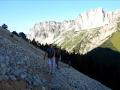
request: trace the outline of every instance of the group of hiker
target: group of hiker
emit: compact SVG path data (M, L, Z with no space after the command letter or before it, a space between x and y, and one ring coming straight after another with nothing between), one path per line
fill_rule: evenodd
M59 62L61 59L61 53L60 49L56 48L51 44L50 44L45 53L44 60L47 55L48 59L48 65L49 73L54 73L54 72L56 68L59 69Z

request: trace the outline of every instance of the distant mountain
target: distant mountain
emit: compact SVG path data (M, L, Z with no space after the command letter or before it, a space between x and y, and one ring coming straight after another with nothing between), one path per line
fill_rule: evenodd
M35 24L33 28L30 31L27 36L30 40L34 40L32 39L35 38L35 40L43 44L48 43L48 44L52 43L57 45L66 50L69 52L73 52L82 54L86 54L88 52L104 43L107 40L118 30L118 24L120 16L120 10L117 10L113 12L106 12L101 8L96 8L98 9L91 10L87 12L85 12L81 14L74 20L66 20L62 22L50 21L45 22L41 22L37 24Z

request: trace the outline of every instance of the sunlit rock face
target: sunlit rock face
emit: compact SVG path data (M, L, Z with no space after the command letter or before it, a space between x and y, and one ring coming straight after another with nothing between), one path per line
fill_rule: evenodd
M34 37L35 39L35 40L45 44L46 43L52 43L53 41L53 39L56 33L57 33L57 29L59 31L61 23L53 21L48 21L50 22L45 22L41 23L41 22L34 25L34 26L31 30L28 35L28 37L31 41Z
M74 21L72 20L70 21L57 22L55 21L47 21L42 23L42 22L35 24L33 28L32 28L28 34L28 38L31 40L33 40L34 37L35 39L35 40L40 42L40 43L44 44L49 43L47 44L53 43L54 40L60 33L61 32L65 30L70 30L74 27L73 24L74 26Z
M75 51L77 53L84 54L93 49L97 47L103 43L110 37L111 37L113 33L117 31L117 26L118 18L120 18L120 10L117 10L113 12L107 12L105 11L101 8L97 8L81 14L74 20L64 20L63 22L49 21L45 22L41 22L37 24L35 24L33 28L30 31L27 36L30 40L34 40L32 39L35 38L35 40L42 44L44 44L48 43L48 44L52 43L56 44L62 48L67 50L67 51L71 52Z

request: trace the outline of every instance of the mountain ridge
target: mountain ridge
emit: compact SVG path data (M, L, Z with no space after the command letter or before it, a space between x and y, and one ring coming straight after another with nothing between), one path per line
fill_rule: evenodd
M42 44L46 44L46 43L50 44L51 43L55 44L68 51L68 52L72 52L77 50L75 49L79 49L77 51L76 53L85 54L95 48L99 46L107 40L113 33L117 31L117 27L118 19L120 16L120 10L117 10L113 12L105 12L102 8L98 8L98 9L91 10L87 12L85 12L81 14L74 20L66 20L62 22L57 22L53 21L45 22L39 24L35 24L35 25L27 35L28 39L33 40L33 38L37 41ZM75 43L71 46L70 46L73 40L74 41L77 41L72 43ZM75 36L76 38L77 35L79 39L77 40L76 40ZM84 36L79 37L79 33L81 36L81 34ZM83 34L84 30L86 32ZM94 35L95 33L96 37ZM81 49L84 48L83 50Z

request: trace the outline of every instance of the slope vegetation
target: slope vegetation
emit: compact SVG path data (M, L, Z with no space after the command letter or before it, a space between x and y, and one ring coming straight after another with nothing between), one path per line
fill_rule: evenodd
M111 37L105 42L99 47L108 48L109 48L113 50L118 51L120 52L120 23L118 23L117 26L117 32L113 33Z

